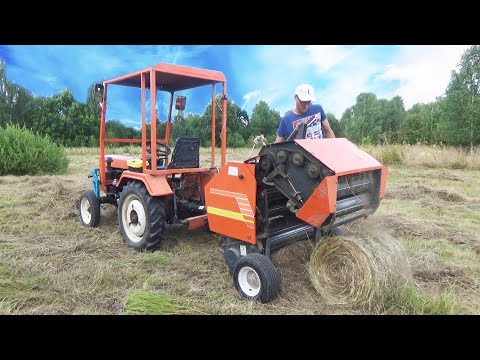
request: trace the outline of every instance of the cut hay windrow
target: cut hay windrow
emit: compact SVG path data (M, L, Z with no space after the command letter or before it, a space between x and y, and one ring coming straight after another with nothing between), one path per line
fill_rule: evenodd
M410 266L400 244L391 236L384 234L377 234L363 229L357 232L325 239L319 242L312 253L308 267L309 274L313 285L326 302L330 304L355 305L364 305L372 307L379 303L397 296L403 288L409 284L411 279L411 273Z

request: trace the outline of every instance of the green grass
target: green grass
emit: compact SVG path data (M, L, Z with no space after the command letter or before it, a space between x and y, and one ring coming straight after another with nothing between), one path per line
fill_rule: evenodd
M127 313L134 314L165 315L197 314L202 313L194 307L184 305L184 300L158 292L153 292L141 290L133 290L128 293L125 303L125 308Z
M0 253L4 255L15 253L17 251L18 247L16 244L12 243L5 243L0 241ZM1 274L1 269L0 272Z
M457 297L452 290L447 290L439 294L435 294L424 291L421 291L413 287L408 287L401 292L398 297L388 304L387 302L387 307L391 307L390 311L394 310L395 313L409 314L414 315L442 315L463 314L467 312L467 310L461 307L458 303Z
M156 253L145 253L140 261L145 264L160 265L165 265L169 263L169 260L167 256L158 252L154 252Z
M82 307L78 308L73 311L73 315L95 315L96 313L95 309L88 307Z
M0 299L0 315L5 315L5 314L9 315L14 313L15 309L15 305L10 302L5 300L6 299Z
M23 307L28 302L37 298L42 297L37 291L36 288L41 284L45 283L43 276L30 275L19 273L2 265L0 268L0 302L2 303L1 307L4 311L13 312Z
M113 271L112 266L113 265L109 264L108 265L101 268L96 272L95 273L92 280L92 285L94 285L94 287L103 288L111 288L115 286L116 282L117 274Z

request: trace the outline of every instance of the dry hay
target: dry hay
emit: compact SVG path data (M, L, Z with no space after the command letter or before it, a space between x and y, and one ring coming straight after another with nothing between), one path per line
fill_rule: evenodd
M389 231L396 238L401 237L405 238L416 237L429 240L430 239L444 239L455 245L465 245L469 246L478 254L480 254L480 237L464 229L460 229L456 228L452 225L438 222L428 222L419 219L409 218L399 215L392 216L388 215L380 216L377 216L377 223Z
M308 267L310 278L313 285L328 304L353 305L364 305L371 307L378 303L394 297L411 281L411 272L409 263L400 244L391 236L363 228L357 230L353 229L348 234L325 239L317 244L312 254Z
M444 190L439 190L433 189L427 186L414 182L415 183L400 186L389 189L387 188L385 195L389 198L403 199L407 200L416 200L420 198L437 198L447 202L465 202L466 200L463 196L457 193L451 192Z
M462 177L449 173L444 172L432 171L428 172L428 171L423 174L415 174L415 178L424 178L429 180L436 179L442 180L457 181L463 182L465 181L467 177L466 176L462 176Z
M80 192L77 188L81 188L81 181L73 181L64 176L39 176L35 177L26 178L25 187L25 198L29 199L29 202L35 202L43 208L47 208L52 213L54 213L58 220L72 219L78 217L78 203L80 196Z
M426 284L435 285L442 290L450 288L452 286L458 286L463 289L476 291L479 287L480 284L465 271L465 268L452 264L448 264L441 260L439 256L432 251L419 253L411 257L412 273L414 279L418 285Z

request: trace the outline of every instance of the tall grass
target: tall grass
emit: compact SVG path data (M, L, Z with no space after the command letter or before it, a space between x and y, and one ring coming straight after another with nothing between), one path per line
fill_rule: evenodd
M420 145L381 145L364 147L363 149L385 165L402 165L412 167L440 168L455 169L480 170L480 147L477 147L472 151L461 148L434 145L430 146Z
M401 165L405 163L405 154L407 150L407 147L403 145L399 145L395 144L396 145L390 145L368 146L363 149L369 153L380 162L385 165Z
M141 147L138 145L123 145L125 146L106 147L106 153L111 154L125 154L135 156L141 155ZM66 153L70 156L81 155L99 155L100 151L99 147L73 147L69 148L65 148Z
M472 170L480 170L480 147L476 147L471 151L466 149L453 147L431 146L427 146L413 145L408 148L409 150L406 154L406 160L409 165L414 166L433 168L465 169Z

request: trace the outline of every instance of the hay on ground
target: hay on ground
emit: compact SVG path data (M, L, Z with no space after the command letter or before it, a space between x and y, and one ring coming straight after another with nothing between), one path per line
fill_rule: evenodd
M370 307L398 295L401 289L411 282L411 273L410 266L401 246L394 238L385 234L380 235L363 231L358 233L328 238L318 243L313 252L308 267L309 274L313 285L327 303L349 305L366 305Z

